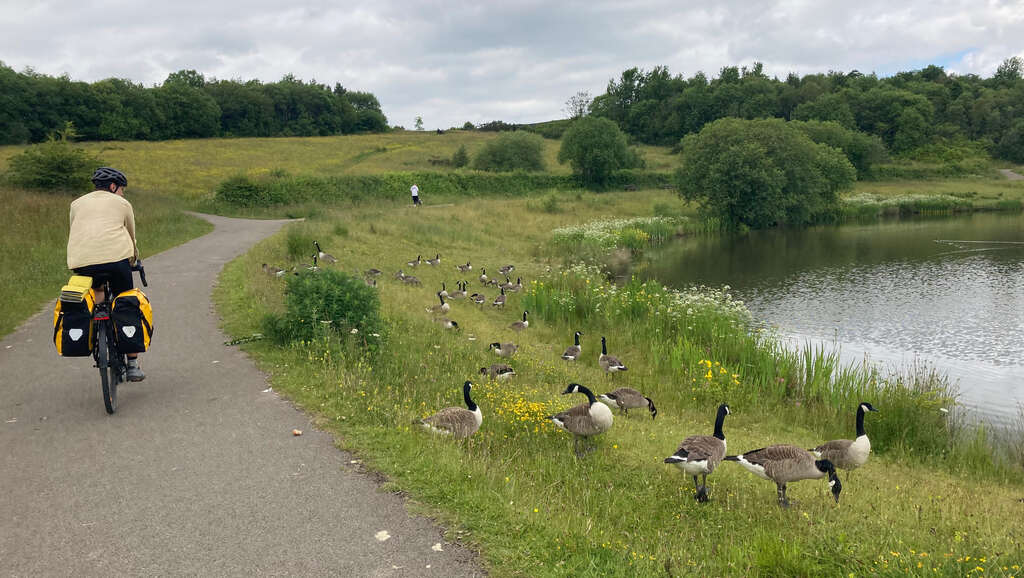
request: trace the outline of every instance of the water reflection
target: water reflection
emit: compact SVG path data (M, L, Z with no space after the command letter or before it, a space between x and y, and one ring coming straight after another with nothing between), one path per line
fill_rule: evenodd
M964 404L999 418L1016 417L1016 404L1024 401L1024 219L1019 215L981 214L957 218L907 221L859 226L826 227L797 231L769 231L722 239L695 238L682 240L653 254L637 268L639 274L675 286L729 284L757 318L779 327L783 334L797 341L838 343L846 360L860 360L866 355L872 360L904 366L919 357L959 381Z

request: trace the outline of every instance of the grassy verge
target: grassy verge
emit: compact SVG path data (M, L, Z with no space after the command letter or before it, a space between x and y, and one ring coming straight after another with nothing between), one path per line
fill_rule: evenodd
M763 336L747 332L739 308L721 294L697 289L689 300L649 284L613 289L587 271L568 272L551 244L552 231L607 219L649 217L678 201L667 191L574 196L571 212L539 199L477 199L447 207L410 208L386 202L338 211L326 207L317 219L294 225L227 266L215 295L227 332L241 337L258 331L261 314L282 309L281 282L260 272L260 263L288 266L299 260L288 240L317 237L345 271L384 270L379 289L386 325L384 349L372 356L359 355L329 339L281 349L259 341L245 346L271 377L275 388L315 414L321 426L391 479L386 488L408 492L424 510L455 526L467 542L478 545L495 575L790 575L905 574L916 575L1019 574L1024 528L1019 471L991 459L982 440L959 440L939 409L949 392L932 376L886 376L848 371L815 352L786 358ZM866 427L878 444L870 464L844 478L842 506L831 504L824 483L807 481L790 486L798 506L784 512L775 505L775 486L726 463L710 478L712 502L695 504L691 482L662 462L686 435L710 433L716 404L727 400L734 411L725 424L730 450L740 451L782 442L810 446L828 438L852 436L854 396L868 396L883 413L871 415ZM557 395L572 380L605 391L624 384L644 391L658 402L659 417L620 416L592 454L580 461L572 455L570 438L548 425L543 416L582 401ZM505 311L455 301L449 314L464 329L445 332L424 312L442 283L466 278L475 291L481 266L490 273L510 262L531 290L511 297ZM463 380L476 380L475 396L486 417L482 429L463 443L431 436L411 428L410 420L458 402ZM500 384L481 379L476 370L497 360L486 343L516 340L515 379ZM416 269L424 287L400 285L389 276L416 255L442 254L442 265ZM611 381L596 367L597 344L602 333L631 370ZM584 332L584 359L573 365L558 359L576 329ZM535 314L529 329L519 335L506 328L527 307ZM457 274L454 263L473 262L473 274Z
M7 281L0 288L0 300L7 304L0 313L0 337L13 331L19 323L39 310L40 304L55 298L70 275L66 265L68 210L73 197L31 192L0 186L0 201L9 211L8 223L0 233L0 244L5 248L0 254L0 270L4 270ZM182 201L142 191L128 193L136 214L140 248L143 258L184 242L211 230L212 225L181 212Z

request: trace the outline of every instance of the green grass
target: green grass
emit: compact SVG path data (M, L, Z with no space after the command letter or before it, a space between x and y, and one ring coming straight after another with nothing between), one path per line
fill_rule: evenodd
M651 216L657 205L675 202L668 191L636 193L581 194L571 213L546 211L532 199L477 199L448 207L413 210L394 203L332 211L297 226L340 258L342 270L383 269L379 292L387 325L384 350L364 357L329 340L281 349L261 342L245 346L271 376L276 389L316 415L319 424L392 481L386 487L407 492L423 511L439 517L481 551L490 571L497 575L813 575L860 574L962 575L977 566L998 574L1020 560L1024 523L1019 515L1020 471L992 461L986 443L958 440L953 448L926 447L909 429L950 442L950 428L926 395L896 386L935 387L935 376L874 376L886 382L843 394L847 387L871 377L837 370L828 358L814 353L782 360L777 352L760 351L701 305L679 347L658 344L670 321L646 321L656 298L640 303L638 285L612 314L569 315L557 307L533 310L554 295L513 295L505 312L457 301L448 317L458 320L464 331L444 332L424 311L441 284L465 277L476 290L479 268L514 263L527 284L562 272L562 257L549 253L552 230L602 220L610 213L622 218ZM809 446L831 437L852 436L854 406L834 408L859 394L878 395L866 428L877 438L876 453L867 466L843 478L845 489L840 508L830 502L825 485L811 480L790 486L799 504L787 512L775 506L775 487L727 463L710 478L712 502L701 505L693 500L692 482L662 461L686 435L710 433L716 403L728 400L734 411L724 426L731 450L741 451L780 442ZM572 380L602 391L624 384L646 391L658 402L660 417L618 417L593 454L579 461L572 454L570 437L548 425L542 417L581 400L557 395ZM260 314L282 308L281 285L258 270L260 262L289 265L287 229L228 266L215 296L229 333L243 337L257 331ZM417 432L409 422L445 406L458 405L461 382L479 377L476 370L496 360L485 344L511 338L522 346L512 363L519 375L510 383L479 382L474 394L486 416L483 427L471 440L455 442ZM416 254L442 253L442 265L416 269L425 286L411 289L388 277ZM600 334L609 335L609 346L631 369L610 381L596 365ZM557 358L576 329L584 331L584 359L572 366ZM529 330L517 336L506 328L528 306L534 314ZM454 263L473 262L473 275L458 275ZM706 366L693 362L699 357L711 361L714 380L704 380ZM933 414L934 425L914 422Z
M0 244L5 248L0 253L0 270L5 271L6 281L0 289L0 297L7 305L0 313L0 336L10 333L25 319L38 311L44 302L55 300L70 275L66 263L69 206L74 196L37 193L0 186L0 202L8 208L8 223L0 233ZM128 196L134 207L140 253L144 261L149 256L212 230L210 223L180 212L184 204L179 200L136 188L129 191Z

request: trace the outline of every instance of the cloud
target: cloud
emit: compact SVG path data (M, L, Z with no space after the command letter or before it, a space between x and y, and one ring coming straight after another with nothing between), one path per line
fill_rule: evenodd
M193 68L210 77L276 81L286 74L375 93L391 123L411 127L416 116L422 116L427 128L460 126L466 121L536 122L561 117L566 98L583 89L596 96L626 68L667 66L673 74L716 76L722 67L762 62L768 75L855 70L886 75L936 62L955 73L990 75L1007 56L1024 55L1024 3L992 0L891 1L727 0L700 3L650 0L540 2L536 0L509 0L503 3L380 0L339 3L326 0L301 0L292 3L264 0L205 2L190 0L154 4L123 0L36 1L0 0L0 53L8 66L89 81L116 76L151 85L162 82L171 71Z

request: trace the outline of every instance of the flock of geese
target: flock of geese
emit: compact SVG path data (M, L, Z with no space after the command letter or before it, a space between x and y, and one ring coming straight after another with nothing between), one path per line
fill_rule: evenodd
M830 441L809 449L787 444L772 445L735 455L728 455L723 426L730 409L725 403L718 406L712 435L692 435L684 439L672 455L664 459L664 463L674 465L693 479L697 502L708 502L707 477L724 461L736 462L753 474L777 484L779 506L788 507L787 484L802 480L826 478L834 499L838 503L842 486L835 469L852 470L864 465L870 454L870 441L864 429L864 414L877 411L869 402L860 402L856 414L856 438ZM547 418L557 427L573 435L573 448L578 459L595 449L594 437L609 430L614 422L610 406L615 406L624 417L630 409L646 409L654 420L658 413L653 400L635 389L624 387L596 396L589 388L578 383L570 383L561 394L583 394L587 400ZM428 417L415 420L415 424L429 431L459 438L468 438L478 431L483 422L483 413L471 396L473 382L466 380L463 385L464 407L447 407ZM459 323L445 316L451 309L450 301L467 298L480 306L489 299L479 291L468 296L468 281L457 281L457 290L449 292L445 283L435 295L439 301L425 309L444 329L459 330ZM478 279L484 287L497 286L501 292L491 301L492 307L503 308L507 301L507 292L519 292L523 287L521 277L513 284L509 277L516 267L506 264L497 271L505 277L504 284L490 278L483 268ZM607 339L602 335L598 365L607 375L627 371L627 366L607 351ZM505 363L495 363L478 371L486 379L503 380L516 376L514 369ZM582 355L581 332L575 331L572 343L560 357L567 362L576 362ZM489 343L489 349L500 358L512 358L519 349L514 342ZM410 268L441 265L440 253L423 260L421 255L405 264ZM336 263L336 259L323 251L315 241L314 269L319 262ZM400 269L393 278L407 285L421 286L420 280ZM509 329L519 332L529 328L528 311L523 310L522 319L509 325ZM363 273L368 284L382 273L376 268ZM471 262L455 266L459 273L467 273L472 270ZM264 272L278 276L280 269L269 268L264 263Z

